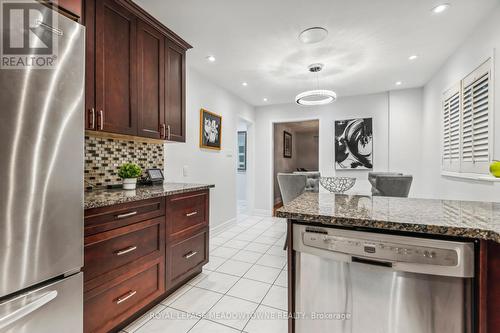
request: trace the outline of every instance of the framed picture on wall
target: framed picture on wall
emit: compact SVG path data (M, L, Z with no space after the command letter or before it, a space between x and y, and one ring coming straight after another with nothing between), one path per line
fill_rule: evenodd
M352 169L364 170L373 168L373 133L372 118L357 118L359 119L336 120L334 125L335 155L335 162L336 170L354 170Z
M283 134L283 157L286 158L292 158L292 134L286 131L284 131Z
M222 121L222 116L218 115L201 108L200 113L200 147L208 149L221 150Z

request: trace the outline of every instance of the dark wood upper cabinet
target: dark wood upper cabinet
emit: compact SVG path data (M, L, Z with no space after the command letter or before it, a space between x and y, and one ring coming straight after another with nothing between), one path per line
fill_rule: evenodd
M167 140L172 141L185 142L185 68L185 57L186 53L184 49L167 40L166 45L166 83L165 87L166 105L165 116L167 127Z
M136 67L137 63L136 50L137 20L134 14L112 0L100 0L95 2L96 6L95 25L96 29L95 56L95 80L96 120L97 130L122 134L137 135L137 75Z
M165 79L165 40L163 35L153 27L139 20L138 27L138 78L137 82L138 86L138 136L161 139L165 138L166 133L165 116L165 97L164 93Z
M83 21L87 28L86 71L86 129L91 130L151 138L185 142L185 68L186 52L191 46L130 0L85 0Z

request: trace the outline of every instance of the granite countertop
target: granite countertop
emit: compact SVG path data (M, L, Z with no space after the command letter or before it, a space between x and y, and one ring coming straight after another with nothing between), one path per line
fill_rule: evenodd
M290 203L277 210L278 217L335 226L362 227L377 229L463 237L490 240L500 243L500 203L496 203L461 201L426 199L385 197L306 192Z
M110 189L103 189L88 191L85 192L84 199L84 209L103 207L123 203L136 201L153 198L183 193L208 189L216 186L212 184L201 184L179 183L171 183L167 182L162 185L146 186L138 186L136 190Z

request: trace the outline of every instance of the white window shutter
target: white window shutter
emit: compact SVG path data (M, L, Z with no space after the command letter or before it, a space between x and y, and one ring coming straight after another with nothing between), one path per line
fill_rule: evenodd
M460 120L461 116L460 107L460 86L458 85L450 89L444 93L443 100L443 122L442 165L442 169L448 171L460 171Z
M491 61L490 59L462 80L462 108L461 131L462 135L461 148L461 172L470 173L483 173L487 175L492 153L491 148L492 148L491 141L493 140L492 129L492 100L493 90L492 88Z

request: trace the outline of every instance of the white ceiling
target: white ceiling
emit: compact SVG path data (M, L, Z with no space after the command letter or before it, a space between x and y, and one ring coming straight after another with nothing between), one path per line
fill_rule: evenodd
M219 85L231 91L252 105L261 105L293 102L295 95L301 91L316 88L315 76L307 72L306 68L310 63L320 62L326 65L320 76L321 87L335 90L340 98L344 96L373 93L395 89L395 81L404 81L398 89L423 86L474 28L500 0L259 0L136 0L137 3L194 46L188 53L188 65L193 67ZM327 39L317 44L302 44L298 39L298 35L303 29L320 25L330 31ZM443 1L452 5L448 11L438 15L432 13L430 9ZM407 58L414 53L420 55L416 61L410 62ZM214 55L217 61L211 64L205 59L209 55ZM247 87L242 86L241 82L249 82ZM262 101L265 96L269 102Z

